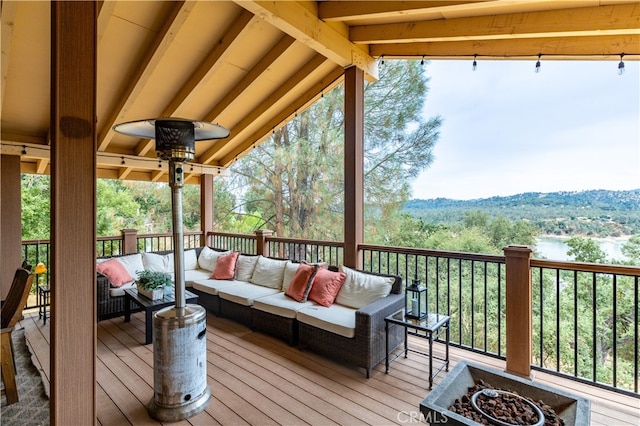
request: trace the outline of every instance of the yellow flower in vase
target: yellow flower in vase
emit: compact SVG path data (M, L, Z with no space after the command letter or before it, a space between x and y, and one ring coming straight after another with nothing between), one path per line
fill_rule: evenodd
M34 272L36 274L42 274L47 272L47 269L43 262L41 262L37 264L35 269Z

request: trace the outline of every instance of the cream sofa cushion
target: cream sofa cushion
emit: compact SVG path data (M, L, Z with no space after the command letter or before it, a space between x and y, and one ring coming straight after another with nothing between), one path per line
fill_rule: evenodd
M223 288L229 287L237 283L230 280L201 279L193 281L192 286L194 289L213 295L218 295L219 290Z
M284 260L271 259L263 256L259 256L251 278L249 282L258 285L275 289L281 290L284 276L285 267L288 261Z
M352 339L355 335L355 325L356 321L355 316L356 309L345 306L334 304L329 307L325 307L320 305L315 304L312 306L303 308L297 311L296 316L298 321L321 329L330 332Z
M116 258L124 267L134 280L134 281L138 279L138 272L136 271L141 271L145 269L141 253L134 254L117 257Z
M256 264L258 260L259 256L246 255L240 254L237 260L236 267L236 275L235 280L240 281L249 282L253 274Z
M223 299L245 306L252 306L255 299L267 296L273 294L279 293L279 289L272 288L243 282L235 281L234 285L222 288L218 290L218 296Z
M174 266L175 265L171 264L171 269L169 269L169 255L162 255L154 253L144 252L142 254L142 260L144 265L144 269L147 270L157 272L165 272L163 273L173 272Z
M215 251L206 246L201 250L198 260L198 266L202 269L210 271L214 271L218 257L231 253L230 251L221 252Z
M368 305L381 298L389 295L395 280L393 277L384 277L368 274L340 265L340 271L346 273L346 279L336 298L335 303L357 309Z
M286 296L283 292L279 292L279 293L255 299L253 302L253 307L254 309L266 312L286 318L296 318L296 312L300 309L314 305L314 303L310 301L304 302L298 302L290 297Z

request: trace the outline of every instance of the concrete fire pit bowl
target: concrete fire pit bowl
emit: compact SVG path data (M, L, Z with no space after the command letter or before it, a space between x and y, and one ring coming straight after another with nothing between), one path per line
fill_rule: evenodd
M432 424L461 425L478 425L474 421L453 412L448 409L456 400L462 396L473 386L481 380L495 388L515 392L522 396L528 397L536 401L541 400L554 409L566 425L590 425L590 401L585 398L579 397L557 389L493 369L476 364L460 361L430 393L420 404L420 410L426 421Z

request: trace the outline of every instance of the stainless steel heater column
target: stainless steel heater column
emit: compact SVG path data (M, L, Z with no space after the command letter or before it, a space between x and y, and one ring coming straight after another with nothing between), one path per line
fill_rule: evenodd
M198 305L186 304L184 270L184 254L182 204L182 190L184 183L184 161L193 160L195 153L195 140L226 138L229 133L225 128L209 123L170 118L127 123L115 126L115 130L130 135L156 139L156 150L159 157L169 162L169 182L172 192L172 217L174 252L175 294L175 305L159 311L154 315L154 396L148 406L149 415L162 422L179 421L203 411L210 401L211 391L207 384L206 363L206 310ZM150 126L155 129L153 135L149 135Z

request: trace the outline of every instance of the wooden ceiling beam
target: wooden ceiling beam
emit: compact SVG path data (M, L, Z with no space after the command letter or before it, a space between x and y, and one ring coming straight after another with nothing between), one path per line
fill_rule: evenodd
M335 67L317 83L283 109L279 110L278 114L271 119L243 141L235 145L234 149L221 160L220 165L224 164L225 168L231 165L234 160L241 157L248 151L268 137L273 130L280 127L293 118L295 114L307 108L315 102L321 97L323 92L331 90L341 82L345 70L341 67Z
M44 174L46 171L49 164L49 159L38 159L36 162L37 166L36 167L36 173L39 174Z
M560 37L501 40L482 40L416 43L388 44L371 45L371 54L380 57L401 59L418 58L425 55L426 58L453 59L464 57L471 57L475 55L500 59L528 59L536 56L540 53L550 59L597 60L616 59L623 51L625 60L640 60L640 35L614 35L616 36L570 37Z
M318 9L318 17L324 21L339 21L404 17L424 13L428 13L446 10L459 5L471 5L476 8L478 2L483 2L493 4L498 3L494 0L493 1L481 0L446 0L444 1L378 1L368 2L364 8L362 1L327 1L319 2Z
M359 46L353 43L337 30L322 21L308 8L296 1L259 1L235 0L240 6L250 11L275 27L299 41L342 67L354 65L363 70L369 80L376 80L378 76L377 63L369 54L365 47Z
M113 126L124 116L126 112L133 104L149 79L157 64L161 62L163 56L195 5L194 2L179 1L174 3L170 12L165 19L165 25L157 34L152 43L143 49L146 53L136 68L136 72L128 78L128 84L118 97L119 102L108 115L98 136L98 151L105 151L114 135Z
M360 26L353 26L350 30L350 39L355 43L374 44L439 41L492 40L515 38L566 37L574 36L640 34L640 7L637 3L590 7L499 15L414 22Z
M273 106L273 102L266 101L260 103L259 106L250 112L237 124L231 129L229 137L216 143L204 153L197 158L197 162L203 164L212 164L214 158L219 151L228 146L234 146L240 134L255 121L264 115ZM327 59L322 54L317 54L283 84L272 92L267 99L280 99L286 97L288 93L304 81L314 71L324 63Z
M2 111L5 98L5 91L11 55L11 50L14 32L14 21L17 7L19 2L5 1L0 4L1 15L2 15L0 35L2 42L2 46L0 60L0 76L1 80L0 97L0 111Z
M158 182L162 178L165 173L165 172L161 170L156 170L158 171L152 171L151 174L151 181L154 182Z
M161 117L171 117L186 100L191 95L197 92L200 85L208 79L216 70L223 59L228 53L232 45L240 39L242 34L248 32L253 26L251 22L255 24L258 20L253 14L244 10L241 13L224 33L222 38L214 46L204 59L179 90L176 95L162 112ZM154 140L144 139L136 145L135 152L138 155L145 155L150 149L154 147Z
M123 180L127 178L133 170L133 168L129 167L120 167L118 170L118 178L119 180Z

